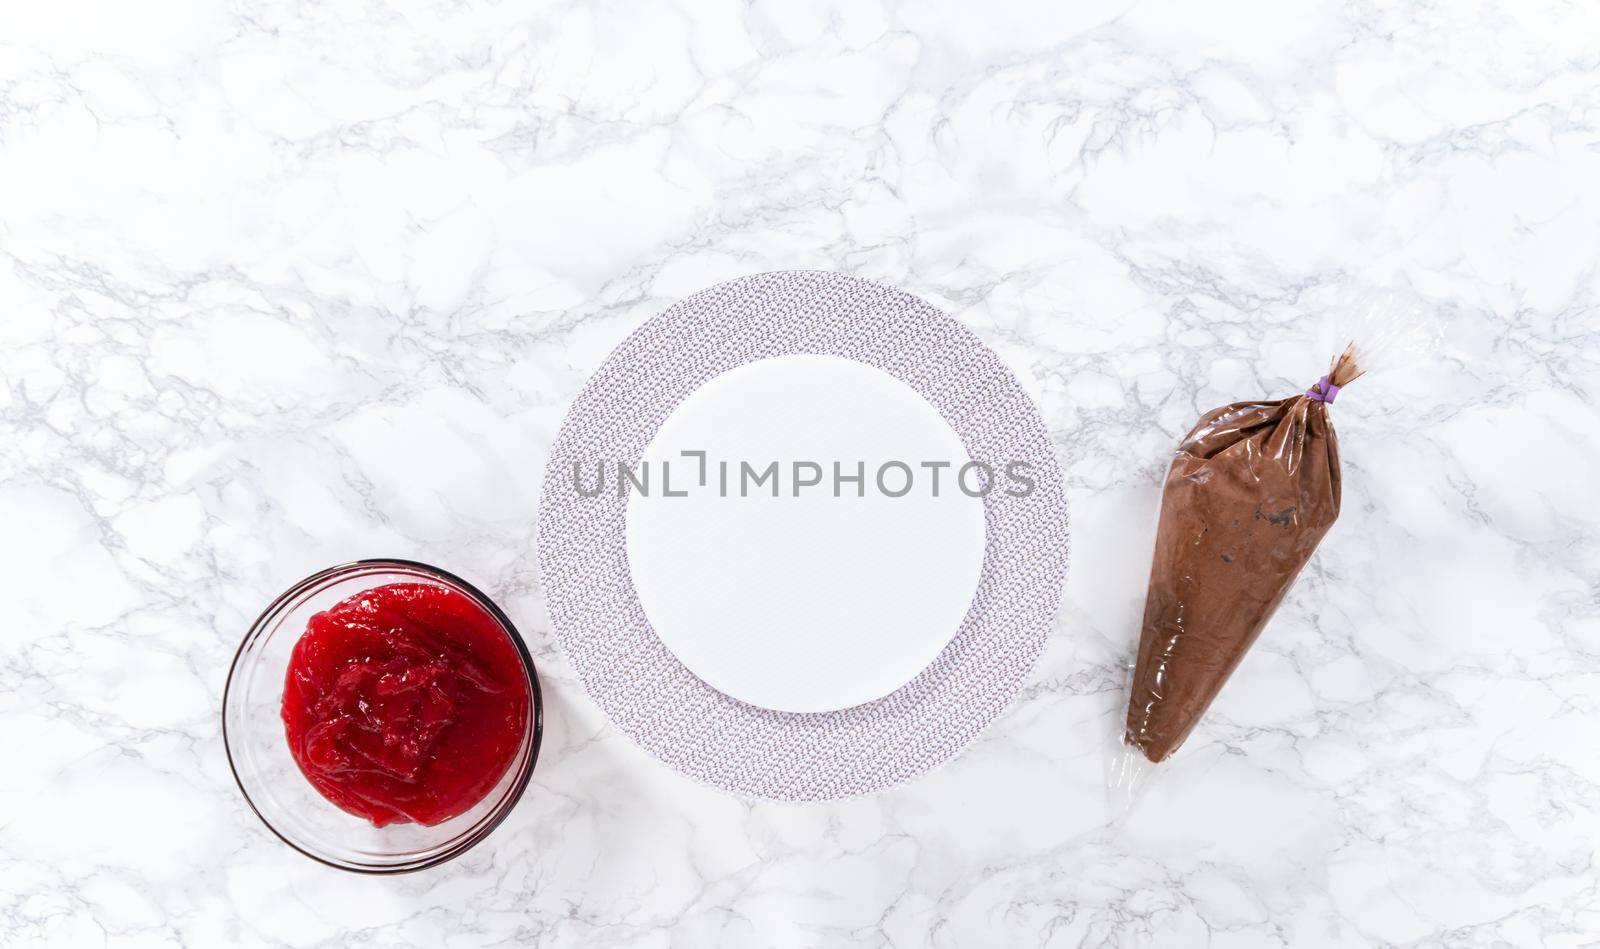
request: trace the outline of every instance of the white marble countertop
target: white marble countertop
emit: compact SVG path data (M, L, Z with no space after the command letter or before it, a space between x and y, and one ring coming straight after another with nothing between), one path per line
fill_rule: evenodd
M68 0L0 9L0 514L6 632L0 636L0 944L111 945L966 946L1579 945L1600 936L1600 491L1600 276L1600 69L1593 7L1579 3L1058 4L744 4L268 3L90 4ZM959 317L1015 367L1052 425L1073 502L1075 563L1053 641L1019 702L953 764L892 793L816 807L748 804L679 778L606 725L553 646L536 584L534 523L543 459L568 402L613 344L676 298L733 275L785 268L840 269L918 293ZM224 758L217 715L228 661L249 620L274 593L322 565L378 554L437 562L486 587L520 624L544 671L548 730L534 783L506 826L454 865L396 879L357 878L312 864L272 838L242 804ZM1449 323L1437 357L1354 385L1336 408L1347 483L1342 519L1206 722L1127 821L1109 821L1101 771L1135 637L1164 457L1201 409L1303 389L1325 369L1328 313L1362 285L1406 282Z

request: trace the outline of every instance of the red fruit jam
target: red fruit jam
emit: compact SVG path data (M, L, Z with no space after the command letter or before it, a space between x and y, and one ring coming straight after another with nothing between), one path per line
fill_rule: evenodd
M288 743L299 768L322 795L337 806L380 827L399 821L433 826L467 811L492 789L516 757L529 717L530 689L518 651L496 620L472 599L451 589L426 583L395 583L363 591L312 617L293 650L286 678L282 712Z

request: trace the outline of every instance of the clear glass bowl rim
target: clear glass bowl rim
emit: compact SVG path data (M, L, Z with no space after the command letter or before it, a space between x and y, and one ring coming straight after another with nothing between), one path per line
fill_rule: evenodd
M517 627L497 604L474 585L447 570L423 562L400 558L367 558L330 566L301 579L271 601L251 624L230 662L222 700L221 720L224 749L232 775L247 805L269 831L293 850L321 864L349 872L374 875L391 875L415 872L443 864L469 850L491 834L513 810L527 788L540 753L543 725L542 695L535 664ZM466 594L489 613L508 635L522 663L531 687L532 733L526 764L498 806L492 818L450 848L424 861L390 866L368 866L338 862L309 851L282 834L256 805L239 773L228 734L229 695L245 651L261 633L266 623L289 601L317 583L354 569L395 567L428 573Z

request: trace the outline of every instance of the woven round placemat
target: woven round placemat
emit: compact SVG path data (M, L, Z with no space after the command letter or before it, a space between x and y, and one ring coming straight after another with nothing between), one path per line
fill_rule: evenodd
M845 275L826 272L775 272L737 279L691 295L641 327L614 350L576 399L556 440L546 474L538 524L542 586L556 637L590 695L618 728L659 759L698 780L747 797L789 801L825 800L873 792L910 779L949 759L1000 714L1017 693L1045 645L1060 599L1070 553L1067 508L1049 435L1035 406L999 358L957 322L913 295ZM985 499L986 546L979 588L954 638L928 667L898 690L866 705L820 714L784 713L747 705L711 688L682 665L656 636L634 592L626 556L625 499L612 490L582 498L574 487L574 463L637 462L663 421L690 392L722 372L766 357L805 353L844 356L889 372L926 398L960 436L971 458L999 466L1013 460L1029 462L1037 487L1024 498L993 490Z

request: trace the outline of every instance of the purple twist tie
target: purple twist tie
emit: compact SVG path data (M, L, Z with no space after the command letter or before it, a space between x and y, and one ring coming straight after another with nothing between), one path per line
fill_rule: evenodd
M1324 374L1313 387L1306 392L1307 398L1326 403L1333 403L1341 387L1331 383L1328 376Z

